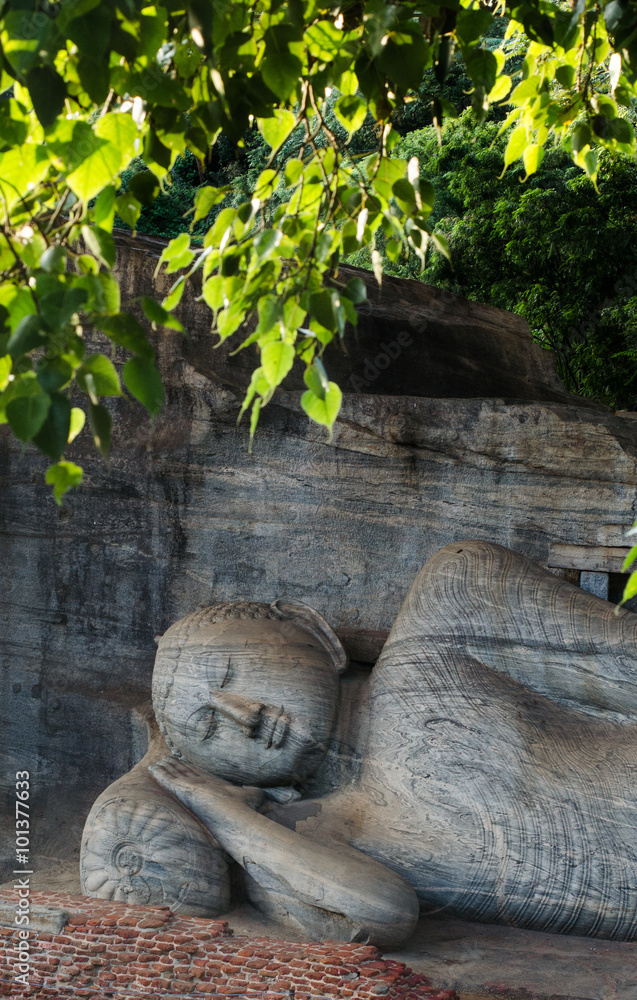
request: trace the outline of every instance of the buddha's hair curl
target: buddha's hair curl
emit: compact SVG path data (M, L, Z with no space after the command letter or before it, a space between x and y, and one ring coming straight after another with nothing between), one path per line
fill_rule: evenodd
M161 646L167 640L183 645L192 635L202 628L210 625L232 620L245 620L276 619L281 617L268 603L244 601L235 601L216 604L191 614L180 620L169 628L160 641Z

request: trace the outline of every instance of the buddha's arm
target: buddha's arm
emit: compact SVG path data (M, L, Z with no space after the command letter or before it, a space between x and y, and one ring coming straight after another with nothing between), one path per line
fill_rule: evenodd
M250 874L273 903L279 916L286 911L310 933L318 937L335 936L387 946L400 944L410 935L418 918L419 906L413 889L401 876L350 847L330 846L312 841L257 813L235 795L224 781L204 775L182 761L170 757L150 769L157 781L174 794L199 818L216 840Z

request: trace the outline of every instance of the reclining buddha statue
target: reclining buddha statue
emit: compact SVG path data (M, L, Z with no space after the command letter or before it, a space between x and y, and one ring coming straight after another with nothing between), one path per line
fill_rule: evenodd
M171 907L178 912L212 916L228 910L237 891L265 913L313 937L365 941L394 948L409 937L421 911L533 929L631 940L637 936L637 615L615 608L499 545L473 541L449 545L430 559L414 580L376 665L359 688L355 705L338 697L348 659L335 633L320 615L299 602L219 604L181 619L159 641L153 680L153 703L159 734L143 761L102 793L87 819L82 846L82 883L85 894ZM329 756L339 783L317 795L315 777Z

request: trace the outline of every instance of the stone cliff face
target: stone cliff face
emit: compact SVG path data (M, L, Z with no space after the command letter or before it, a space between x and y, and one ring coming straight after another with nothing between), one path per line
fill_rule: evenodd
M85 466L85 485L56 508L42 479L47 462L30 447L23 455L2 427L0 516L3 574L1 627L2 784L10 787L16 768L30 770L47 819L39 850L57 859L72 851L85 814L98 792L143 755L155 636L186 613L219 600L294 598L309 602L336 627L388 629L417 570L440 546L469 537L491 539L568 573L620 571L625 529L633 522L637 469L637 422L567 396L554 375L549 354L534 346L520 319L431 291L414 283L388 282L360 326L360 345L327 366L348 392L332 441L301 412L294 384L264 409L251 456L246 427L235 426L249 359L212 350L208 308L187 298L182 317L191 337L164 331L155 340L167 391L166 408L154 426L124 399L114 401L116 435L110 467L95 459L85 430L68 454ZM157 250L156 241L133 241L119 250L124 303L150 289ZM77 803L77 829L52 842L55 806L71 789ZM396 394L403 383L411 395Z

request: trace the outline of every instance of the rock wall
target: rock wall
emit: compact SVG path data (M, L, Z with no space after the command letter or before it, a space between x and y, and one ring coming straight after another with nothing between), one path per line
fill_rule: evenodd
M0 893L0 995L15 997L85 998L104 1000L115 997L138 996L154 1000L170 995L197 998L247 996L260 1000L329 1000L333 997L350 997L354 1000L458 1000L455 990L438 990L422 975L415 975L402 963L383 959L373 946L338 943L306 944L234 936L223 921L175 917L168 908L134 907L95 899L38 892L31 897L32 919L29 929L21 935L13 923L15 900L10 893ZM18 978L26 975L29 986Z
M419 567L441 546L470 537L497 541L576 579L580 570L605 575L620 572L625 530L634 520L637 479L637 421L575 401L558 387L546 351L534 370L537 349L518 327L519 362L507 396L486 399L475 343L463 350L478 374L459 399L394 395L388 370L385 394L348 393L332 441L301 412L297 391L282 392L263 411L252 455L246 427L235 426L243 391L228 359L213 350L208 319L192 299L184 307L192 338L166 331L154 336L168 397L165 409L153 426L126 398L109 401L117 421L111 464L95 459L87 430L73 443L68 456L86 467L85 484L57 509L42 479L47 462L30 447L23 452L0 427L0 537L3 585L0 591L0 784L9 796L15 769L31 771L34 797L34 850L44 866L75 857L84 816L99 792L143 755L155 636L186 613L218 600L294 598L309 602L337 628L385 630L390 626ZM150 250L133 245L121 254L125 309L148 281ZM489 328L496 344L499 314L505 331L519 322L489 309L480 323L480 307L458 300L448 307L455 338L471 313L479 329ZM416 324L423 305L416 296L410 322ZM425 372L426 357L410 362Z

